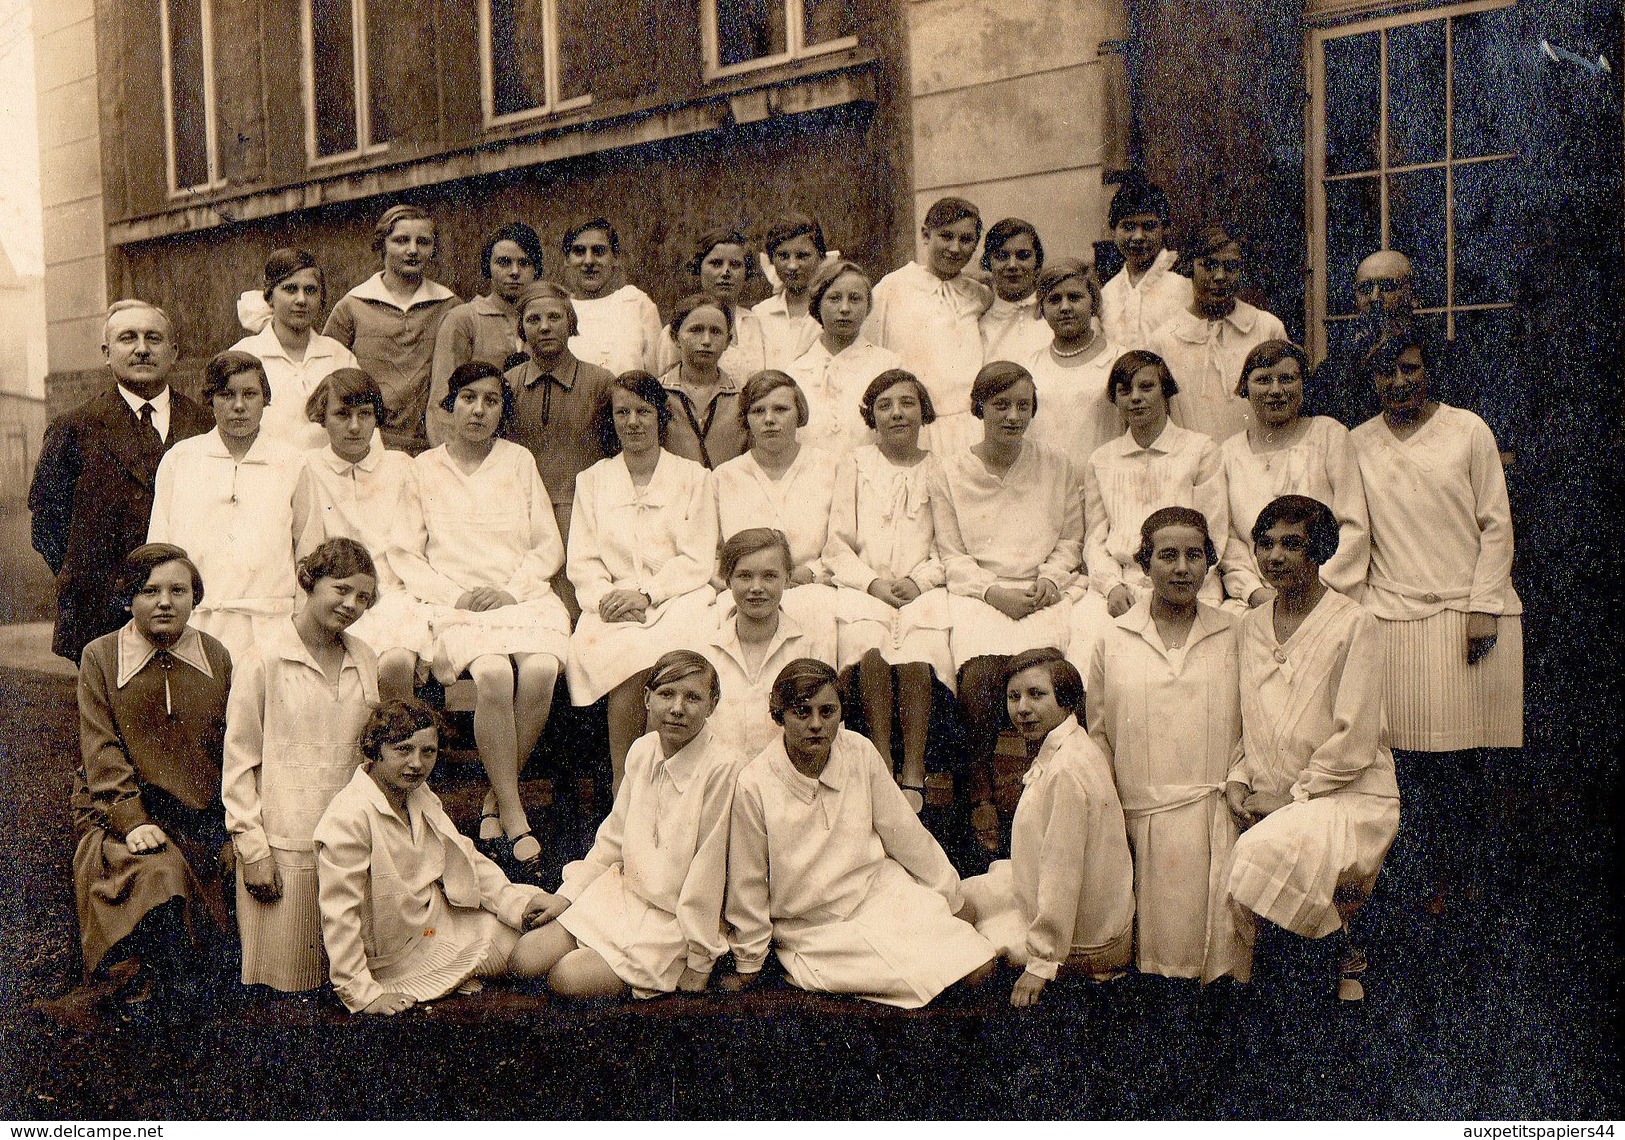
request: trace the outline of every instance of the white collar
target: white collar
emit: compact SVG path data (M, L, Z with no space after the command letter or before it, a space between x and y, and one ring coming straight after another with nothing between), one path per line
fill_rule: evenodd
M138 630L133 620L124 625L118 632L118 662L116 688L122 688L150 662L160 650ZM170 657L193 668L208 677L213 678L214 674L208 660L201 634L191 626L186 626L176 644L167 648Z
M350 472L352 468L358 468L369 473L377 469L382 462L385 452L380 435L375 432L366 455L354 463L339 456L334 450L331 443L315 452L315 456L336 474L344 475Z
M386 304L401 311L406 311L423 304L455 299L456 295L449 289L425 276L420 283L416 291L404 307L398 303L383 284L383 272L379 271L350 290L350 296Z
M150 403L154 410L154 414L158 416L166 415L169 409L171 388L166 384L159 393L149 399L139 396L122 385L115 383L117 391L135 414L139 417L141 405Z

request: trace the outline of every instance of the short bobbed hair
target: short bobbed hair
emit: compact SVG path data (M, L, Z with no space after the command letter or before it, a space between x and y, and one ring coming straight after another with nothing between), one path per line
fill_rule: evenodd
M709 292L698 292L684 297L676 303L667 327L671 338L676 341L683 325L693 313L704 307L712 307L718 309L724 316L726 327L732 332L734 325L734 316L730 307L719 298Z
M306 593L311 592L318 581L325 578L347 578L361 573L377 579L376 565L368 550L356 540L344 537L337 537L326 540L298 562L296 576L299 587Z
M982 235L983 225L980 213L975 204L964 198L955 196L947 196L937 200L928 210L922 224L922 232L928 234L933 231L945 228L961 220L969 219L974 221L978 238Z
M414 698L385 700L372 711L364 724L359 737L358 748L365 763L370 764L380 760L384 747L406 741L424 729L434 729L440 737L445 732L439 713L428 704Z
M272 397L271 388L264 364L258 357L240 350L227 350L215 355L205 365L201 397L206 403L225 391L231 379L240 374L251 372L258 376L265 404L269 405Z
M700 653L691 650L681 649L667 652L656 660L643 687L646 693L653 693L662 686L686 679L692 676L703 674L707 677L711 697L714 703L720 700L721 692L720 678L714 665Z
M694 241L690 257L685 266L690 275L698 278L705 258L717 246L726 244L739 246L743 255L746 280L755 275L756 269L750 243L747 237L737 229L725 226L712 228L702 232Z
M1004 670L1001 690L1007 692L1010 683L1020 673L1033 668L1047 668L1057 704L1061 708L1074 715L1082 708L1085 695L1084 683L1076 667L1066 660L1060 650L1052 647L1040 647L1017 654L1009 659ZM1005 714L1008 718L1008 706L1006 702Z
M600 216L577 222L563 232L560 244L561 252L567 255L575 242L582 234L594 230L600 230L605 232L612 254L618 256L620 252L620 238L616 229L606 218Z
M817 271L809 288L809 314L822 326L823 320L820 310L826 294L840 277L849 274L857 275L864 283L868 306L873 307L873 284L867 272L854 261L843 259L824 263Z
M528 306L541 299L550 299L564 303L567 316L567 333L571 338L579 334L579 317L572 298L568 291L562 286L550 281L536 281L526 286L515 299L516 325L519 337L523 340L523 322Z
M306 402L305 415L310 422L319 426L325 425L329 400L337 400L340 409L371 405L380 424L386 420L386 407L380 387L370 375L362 369L346 367L335 370L319 381Z
M787 711L809 700L827 686L834 687L839 700L839 680L835 669L826 663L809 658L799 658L787 663L775 678L770 695L769 708L770 716L776 724L783 725Z
M787 576L795 568L789 544L784 532L775 528L755 527L738 531L724 542L719 553L719 575L726 582L730 579L741 561L747 556L769 549L777 549L781 554Z
M983 418L986 403L1023 381L1032 382L1034 378L1025 367L1010 361L993 361L983 366L975 377L971 392L971 412L977 419ZM1033 411L1036 416L1038 409L1038 400L1035 385Z
M1244 398L1249 396L1248 377L1254 370L1273 367L1286 359L1293 359L1298 365L1300 378L1305 381L1309 379L1310 368L1307 355L1303 349L1287 340L1272 339L1263 342L1251 350L1245 359L1240 371L1240 377L1234 391L1237 396Z
M800 236L809 237L819 255L824 256L828 251L824 233L818 220L804 213L791 211L775 219L764 235L763 246L770 258L777 246Z
M512 421L516 411L515 395L501 368L483 361L471 360L460 365L452 372L447 381L448 389L440 404L444 411L452 412L458 396L462 389L483 379L493 378L499 381L502 396L503 410L495 434L500 436Z
M805 427L809 421L810 409L805 394L796 381L786 373L771 368L753 374L743 387L737 407L738 422L749 432L749 413L752 407L776 390L787 388L792 391L797 414L797 428Z
M875 406L882 393L899 384L912 384L916 390L920 405L922 426L931 424L937 417L929 392L915 374L901 368L885 370L875 377L865 390L860 402L860 413L865 424L872 429L876 429Z
M1136 375L1145 368L1155 368L1158 372L1162 394L1166 401L1178 394L1179 389L1168 366L1161 356L1148 350L1132 350L1119 356L1109 372L1105 394L1107 401L1115 406L1117 394L1130 390Z
M276 287L293 275L307 269L314 270L317 275L322 301L325 305L326 295L325 276L314 255L307 250L295 248L279 248L269 255L264 268L263 297L268 303Z
M625 392L654 407L657 418L657 436L660 443L665 444L672 415L668 392L657 378L644 370L631 370L616 377L607 388L594 410L591 422L603 453L608 457L621 453L622 445L615 430L613 419L613 393L617 390Z
M1148 214L1155 214L1165 227L1171 222L1171 211L1168 197L1163 189L1136 170L1122 179L1109 207L1109 225L1114 229L1125 218Z
M522 222L514 221L502 226L487 237L481 248L479 260L482 277L489 279L491 275L490 263L496 245L503 241L510 241L519 246L531 260L538 278L543 271L544 251L540 237L532 227Z
M204 584L198 567L182 547L168 543L148 543L137 547L126 556L115 579L114 597L121 607L128 611L135 596L147 583L156 569L171 562L182 562L188 569L192 585L194 606L204 599Z
M1024 234L1031 238L1034 249L1035 269L1042 269L1045 263L1045 255L1042 242L1034 225L1022 218L1004 218L995 223L987 230L984 241L984 248L980 263L983 269L991 270L993 257L1004 245L1017 236Z
M1409 349L1416 348L1421 356L1425 375L1431 373L1435 358L1435 353L1429 336L1419 327L1413 327L1397 333L1384 333L1359 361L1360 374L1369 379L1380 373L1386 373L1394 370L1399 356Z
M1038 274L1035 285L1034 319L1043 320L1043 301L1046 295L1066 280L1076 278L1083 282L1091 299L1091 313L1098 317L1102 311L1101 285L1093 265L1076 258L1064 258L1045 266Z
M439 247L438 226L433 217L424 209L416 205L401 203L390 207L383 212L374 226L371 247L374 253L381 255L388 238L397 224L408 221L426 221L430 223L437 252Z
M1267 531L1278 524L1304 525L1309 540L1307 553L1310 560L1318 566L1323 565L1335 555L1339 546L1340 532L1336 518L1327 505L1309 496L1293 494L1281 496L1273 500L1262 509L1254 523L1249 537L1255 546Z
M1158 509L1148 516L1141 527L1139 544L1133 559L1143 572L1148 573L1154 552L1154 539L1157 531L1170 526L1186 526L1198 530L1202 536L1205 559L1210 568L1218 563L1218 552L1210 533L1206 517L1202 512L1189 507L1171 506Z

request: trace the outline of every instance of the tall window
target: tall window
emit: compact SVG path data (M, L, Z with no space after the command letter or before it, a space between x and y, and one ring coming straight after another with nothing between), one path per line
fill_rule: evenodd
M707 78L712 78L856 46L856 22L852 9L852 0L700 0Z
M1367 253L1391 248L1410 256L1419 311L1432 321L1437 335L1471 346L1473 355L1491 361L1512 335L1519 209L1515 68L1526 47L1516 34L1514 7L1506 0L1484 0L1316 30L1311 34L1310 249L1312 273L1310 337L1321 353L1353 328L1355 267Z
M163 51L163 78L167 126L166 161L168 188L173 195L221 186L217 137L212 16L210 0L160 0L159 5Z
M373 28L368 24L366 0L305 0L303 8L308 159L314 164L384 150L390 134L382 110L384 103L381 79L369 67L369 56L383 56Z
M591 68L596 38L607 34L601 18L596 24L591 20L592 0L481 0L480 10L484 117L488 124L521 120L585 105L591 101Z

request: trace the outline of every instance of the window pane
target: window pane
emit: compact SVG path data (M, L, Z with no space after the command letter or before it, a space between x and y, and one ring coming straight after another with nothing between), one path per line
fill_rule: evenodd
M1516 39L1516 10L1509 8L1456 17L1452 22L1454 125L1453 152L1458 158L1511 152L1516 149L1515 140L1525 135L1526 112L1531 100L1518 96L1530 87L1524 71L1529 53L1535 50Z
M1517 277L1515 261L1516 240L1519 232L1519 184L1515 179L1515 159L1460 165L1454 170L1455 254L1454 304L1483 304L1512 301Z
M390 61L401 57L401 43L390 44L391 35L399 36L399 30L391 28L386 9L375 11L381 4L370 6L364 3L361 8L367 40L366 75L368 106L368 137L362 145L369 145L387 142L392 136L389 112L389 93L388 82L391 74Z
M201 0L168 0L169 40L173 118L172 124L175 167L175 189L182 189L209 183L205 108Z
M1389 183L1390 247L1407 255L1412 260L1416 297L1420 307L1444 306L1446 281L1445 172L1441 168L1391 176Z
M545 105L545 41L543 0L490 0L493 101L493 112L498 116L521 112Z
M351 0L311 0L316 137L316 153L320 158L358 150L354 80L354 51Z
M1344 315L1355 311L1354 279L1356 267L1364 257L1381 248L1380 196L1379 179L1374 177L1326 182L1326 278L1328 315Z
M1388 36L1388 137L1390 165L1398 166L1445 160L1445 20L1436 20L1389 29Z
M602 5L598 6L601 19L593 20L593 0L557 0L556 6L559 38L558 54L559 68L559 98L566 101L591 94L600 51L599 42L605 34Z
M787 50L786 37L785 0L713 0L716 9L719 65L726 66L781 54Z
M826 43L853 35L855 31L855 22L851 9L851 0L800 0L803 4L803 39L805 47Z
M1378 167L1378 140L1380 113L1379 67L1380 61L1379 32L1371 32L1326 41L1324 45L1325 63L1326 173L1337 174L1373 170Z

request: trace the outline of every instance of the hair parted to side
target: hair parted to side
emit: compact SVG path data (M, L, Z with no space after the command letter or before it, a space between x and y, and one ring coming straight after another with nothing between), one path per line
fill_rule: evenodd
M822 327L823 319L820 311L825 295L840 277L847 274L857 275L864 283L867 305L872 309L873 299L873 284L867 272L857 262L842 259L822 264L815 273L809 288L809 313Z
M928 211L922 223L922 233L928 234L933 231L945 228L959 221L967 219L974 221L978 239L983 233L983 224L979 210L975 204L964 198L955 196L946 196L935 201Z
M747 237L736 228L724 226L707 229L696 238L691 249L691 256L684 265L690 275L699 278L704 260L715 247L722 245L737 245L743 254L745 279L750 279L756 272L751 246Z
M1052 647L1041 647L1024 651L1010 658L1003 673L1003 689L1007 692L1011 681L1020 673L1032 668L1047 668L1057 705L1064 710L1075 715L1084 704L1084 683L1076 667L1066 660L1061 651ZM1006 719L1009 707L1006 703Z
M1098 317L1102 311L1101 286L1094 266L1077 258L1063 258L1044 266L1037 276L1035 287L1036 302L1032 316L1037 320L1043 320L1043 301L1046 296L1063 282L1071 278L1077 278L1083 283L1091 299L1091 314Z
M621 452L622 446L613 422L613 396L616 389L625 392L652 406L656 411L659 443L664 446L673 414L667 391L657 378L644 370L630 370L616 377L611 383L594 409L591 424L605 456L614 456Z
M770 695L769 711L772 721L782 726L787 711L808 701L827 686L833 687L839 697L838 676L834 668L823 662L808 658L798 658L786 664L774 680Z
M1340 541L1340 529L1335 516L1327 505L1309 496L1293 494L1278 497L1264 507L1255 521L1250 534L1251 541L1256 545L1269 529L1279 524L1304 526L1309 540L1307 555L1316 566L1323 565L1335 555Z
M731 334L734 326L734 316L731 310L721 299L710 293L701 292L687 295L676 303L667 327L672 340L676 342L683 325L693 313L704 307L714 307L722 313L725 323Z
M1139 545L1134 556L1134 561L1143 571L1148 573L1154 550L1154 538L1157 531L1169 526L1186 526L1198 530L1202 536L1205 557L1209 568L1218 563L1218 552L1210 533L1206 517L1203 513L1190 507L1170 506L1158 509L1146 518L1141 528Z
M113 317L119 313L137 310L146 310L156 313L164 323L171 339L175 339L174 323L163 308L148 301L132 298L125 298L114 302L108 307L104 319L102 341L104 348L107 344L107 329Z
M993 361L983 366L974 379L970 397L972 414L978 419L983 419L985 404L1022 381L1032 382L1032 375L1025 367L1010 361ZM1035 385L1033 400L1033 414L1037 415L1038 403Z
M876 429L875 405L882 394L897 384L911 384L915 388L920 406L922 426L931 424L938 418L931 398L924 384L912 373L903 368L885 370L871 381L860 400L860 413L865 424L871 429Z
M543 270L544 250L540 237L532 227L523 222L511 221L490 234L482 245L479 260L482 277L491 278L490 261L496 245L503 241L509 241L519 246L530 259L539 278Z
M276 287L294 274L309 269L316 272L321 292L321 303L325 305L326 299L325 275L313 254L303 249L284 247L271 252L265 264L263 295L268 304Z
M664 654L655 662L643 687L647 693L653 693L666 684L672 684L692 676L703 674L708 678L708 685L713 703L720 701L721 691L720 679L714 665L700 653L690 650L673 650Z
M1036 228L1026 220L1014 217L1002 219L995 223L987 230L983 244L983 252L980 262L983 269L991 271L993 256L1015 237L1024 234L1031 238L1034 249L1035 270L1041 270L1046 262L1043 245Z
M1134 379L1142 369L1152 368L1158 371L1161 390L1166 402L1179 393L1179 388L1167 364L1161 356L1151 351L1138 349L1126 352L1119 356L1109 372L1105 394L1108 402L1115 405L1117 396L1132 390Z
M204 585L199 569L184 549L176 545L167 543L148 543L137 547L126 556L115 579L114 597L120 607L128 611L135 596L147 583L156 569L171 562L180 562L186 566L190 574L194 606L202 601L204 596Z
M374 560L365 546L353 539L343 537L329 538L298 562L296 574L298 585L307 594L313 590L317 582L325 578L346 578L356 575L366 575L377 579L377 573Z
M440 405L447 413L452 412L460 392L470 385L484 379L496 379L500 385L503 409L495 434L500 437L510 424L516 412L516 401L513 390L507 381L501 368L484 361L472 360L458 366L447 379L448 390Z
M781 554L786 575L790 574L794 568L793 558L787 538L783 532L775 528L756 527L742 530L729 537L723 544L719 553L719 575L726 582L731 579L740 562L746 557L766 549L777 549Z
M265 404L270 405L272 396L271 388L264 364L258 357L240 350L226 350L215 355L205 364L201 398L206 403L226 390L231 379L238 375L251 372L257 375Z
M340 409L369 405L373 407L376 419L381 425L386 419L386 407L380 387L370 374L359 368L341 368L333 371L317 383L305 405L306 419L319 426L324 426L330 400L336 400Z
M423 208L407 203L400 203L386 209L375 224L371 246L373 252L381 255L388 238L397 224L408 221L426 221L430 223L435 243L435 252L438 253L438 225L433 217Z
M605 233L612 254L618 256L620 252L620 237L614 226L605 217L597 216L576 223L564 231L560 244L561 252L568 255L576 241L582 234L595 230L599 230Z
M1288 358L1297 362L1300 378L1308 381L1310 369L1307 355L1303 349L1287 340L1273 339L1263 342L1251 350L1245 359L1240 370L1240 376L1234 391L1237 396L1247 398L1249 394L1248 377L1256 369L1273 367Z
M817 219L798 211L790 211L775 219L764 234L763 249L770 257L778 246L799 236L808 236L819 255L824 256L828 251L824 233Z
M1161 188L1138 171L1131 171L1123 177L1109 207L1109 225L1114 229L1125 218L1149 214L1155 214L1165 227L1171 223L1171 211L1168 197Z
M579 319L573 298L563 286L549 281L536 281L526 286L515 299L516 327L520 338L524 339L523 324L527 309L535 302L542 299L549 299L561 302L566 307L568 336L573 337L579 334Z
M385 747L409 740L417 733L426 729L434 729L439 737L444 735L444 729L438 712L423 701L413 698L385 700L372 711L363 726L358 741L358 748L364 761L369 764L378 761Z
M810 407L803 391L795 380L786 373L772 368L752 374L744 386L737 407L738 422L746 429L749 438L749 414L752 407L776 390L787 388L791 390L797 413L797 428L805 427L810 420Z

